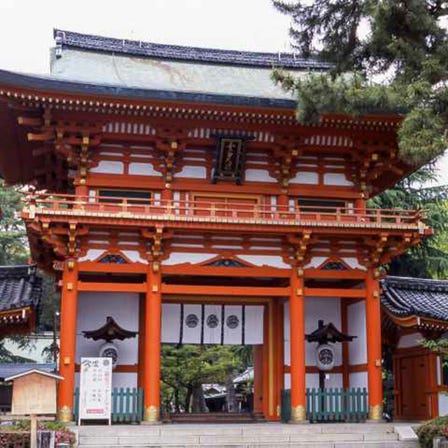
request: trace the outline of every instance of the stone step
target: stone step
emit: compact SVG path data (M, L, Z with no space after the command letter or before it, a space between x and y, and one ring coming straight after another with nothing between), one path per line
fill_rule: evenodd
M331 448L360 448L364 447L371 448L420 448L419 442L393 441L373 441L351 442L312 442L308 441L306 442L276 443L253 443L233 445L227 444L215 445L208 445L204 444L198 445L194 445L203 448L217 448L218 446L221 448L268 448L304 448L308 447ZM138 448L157 448L161 447L178 448L191 448L192 445L176 444L147 444L145 445L139 445ZM107 444L103 445L95 445L95 448L135 448L135 445L114 445ZM84 447L84 445L80 445L80 448Z
M245 448L268 447L296 447L315 446L333 448L365 447L372 448L416 448L420 445L414 440L399 440L399 430L391 424L325 424L287 425L274 423L254 424L244 424L219 426L192 424L179 425L133 426L85 426L76 428L79 432L79 448L98 448L107 447L111 448L180 447L214 447Z
M272 423L255 424L240 425L234 424L218 425L209 424L157 425L114 425L109 427L101 426L82 426L79 430L82 435L94 435L103 434L106 430L108 435L114 436L131 435L170 435L174 434L191 435L236 435L305 434L316 434L325 433L342 434L365 433L377 433L382 434L394 432L394 425L389 424L313 424L295 425Z

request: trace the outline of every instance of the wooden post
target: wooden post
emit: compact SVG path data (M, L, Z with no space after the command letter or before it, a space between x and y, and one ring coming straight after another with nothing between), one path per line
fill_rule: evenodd
M78 265L75 260L71 259L65 262L62 280L61 305L60 316L60 342L59 365L59 373L64 379L59 383L58 394L58 419L62 422L68 422L72 421L73 415L73 399L75 380L75 361L76 339L77 299Z
M263 413L263 345L254 345L253 348L254 370L254 386L253 409L254 413Z
M290 345L291 353L290 357L291 387L291 422L294 423L306 422L306 387L305 376L306 370L305 347L305 307L303 271L299 268L293 266L290 283L291 290L290 297Z
M31 421L30 430L30 448L38 448L37 439L37 415L35 414L31 414L30 417Z
M145 336L144 377L144 421L148 423L156 423L159 421L160 409L160 379L161 345L161 275L158 261L148 265L147 278L146 308L145 313Z
M344 390L349 388L349 342L345 340L342 344L342 366L343 386ZM341 330L343 334L348 334L348 300L341 297L340 301L341 323Z
M143 293L139 295L139 323L138 346L138 375L137 373L138 381L138 387L143 389L145 374L144 375L145 368L145 339L146 341L145 334L146 306L146 294Z
M382 365L381 336L380 291L377 271L369 267L367 274L366 281L366 323L367 345L368 392L369 396L369 419L376 421L382 420L383 406L382 375Z

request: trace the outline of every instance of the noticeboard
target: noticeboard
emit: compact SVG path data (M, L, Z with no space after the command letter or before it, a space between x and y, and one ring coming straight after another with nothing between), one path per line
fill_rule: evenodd
M81 358L80 381L79 412L79 423L83 420L108 420L110 425L111 417L112 372L112 358L105 358L96 357L94 358Z

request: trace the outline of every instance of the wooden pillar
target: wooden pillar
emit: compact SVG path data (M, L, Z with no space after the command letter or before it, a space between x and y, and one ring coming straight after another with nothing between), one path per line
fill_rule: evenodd
M346 341L342 343L342 366L343 384L343 388L345 389L349 388L349 347L348 343L350 342ZM342 298L340 299L341 317L341 330L343 334L348 334L348 303L347 299Z
M160 415L160 375L161 353L161 275L158 262L154 262L148 265L147 278L147 288L145 309L144 360L144 421L150 423L158 423Z
M253 409L254 413L263 413L263 345L254 345L253 348L254 372L254 388Z
M290 282L290 286L291 290L289 299L290 303L290 346L291 352L290 356L291 392L291 422L297 423L306 421L306 384L305 379L306 369L305 346L305 299L303 293L304 289L303 272L300 268L293 267Z
M377 273L374 269L369 268L367 273L366 282L366 323L367 345L368 394L369 396L369 419L379 421L382 419L383 407L382 373L381 329L380 288Z
M281 392L284 386L284 346L283 313L283 301L278 299L275 302L275 324L274 328L275 340L275 396L276 415L279 420L280 419L281 413Z
M67 260L64 264L62 280L60 315L60 342L59 365L59 373L64 379L59 382L58 389L58 419L62 422L70 422L73 418L73 409L75 378L76 335L77 303L78 263L74 260Z
M139 318L138 351L138 388L144 388L145 368L145 331L146 309L146 294L140 294L139 299Z

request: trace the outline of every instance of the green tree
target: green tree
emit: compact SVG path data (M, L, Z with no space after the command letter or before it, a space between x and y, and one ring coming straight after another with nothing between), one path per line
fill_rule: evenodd
M316 57L334 64L329 73L311 74L299 78L276 68L271 77L286 90L294 93L298 101L297 118L303 124L317 123L324 113L345 113L354 116L376 113L399 113L404 117L398 132L399 157L416 168L440 156L447 147L448 109L448 34L442 23L448 12L448 2L439 0L327 0L299 1L273 0L274 5L282 12L291 16L292 24L290 31L294 47L305 57ZM427 187L426 182L435 176L432 166L428 165L393 188L370 201L370 205L391 208L426 208L428 215L428 224L436 231L433 236L394 261L389 267L391 273L427 277L448 275L448 253L443 243L447 230L447 210L443 202L447 197L447 187Z
M6 187L3 180L0 180L0 207L2 214L0 222L0 265L6 265L25 264L29 256L29 251L25 227L20 217L21 210L23 206L22 199L23 195L20 191L20 187Z
M202 389L202 385L208 383L226 383L229 389L230 383L229 379L239 372L245 369L250 358L247 353L250 348L241 348L237 346L211 346L185 345L181 347L165 344L162 348L162 390L165 409L169 410L172 404L177 412L183 409L187 412L206 412Z
M382 112L403 112L404 118L399 133L399 155L403 160L419 165L441 154L447 146L445 133L448 123L448 93L445 84L448 79L448 44L447 33L440 20L448 15L448 2L436 0L335 0L294 1L274 0L274 5L282 12L292 16L292 26L290 32L294 45L304 57L314 56L333 63L334 67L329 74L312 74L304 78L297 79L281 71L274 71L273 79L287 89L296 93L299 101L298 114L301 121L307 123L318 120L321 114L338 111L355 115ZM374 74L382 82L374 82Z

